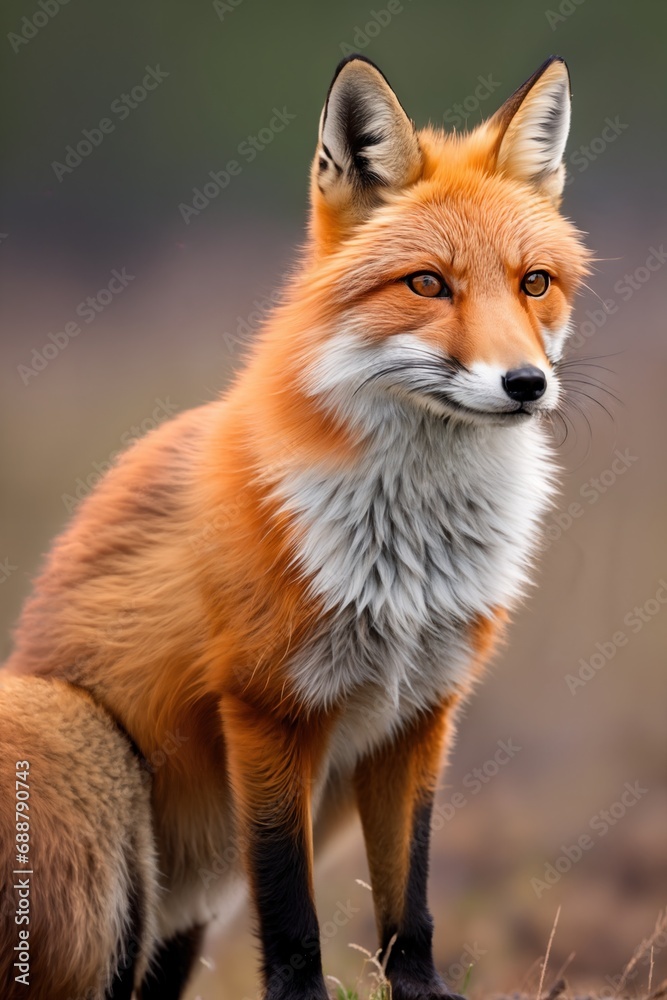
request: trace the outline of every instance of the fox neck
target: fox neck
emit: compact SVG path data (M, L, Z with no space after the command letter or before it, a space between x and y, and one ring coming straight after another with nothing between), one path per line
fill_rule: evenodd
M324 463L284 474L275 490L283 509L296 525L296 557L313 591L331 611L353 608L358 615L370 614L374 622L392 627L415 628L446 616L464 622L513 605L529 584L529 568L539 537L539 522L551 496L554 469L547 438L535 422L514 427L469 425L450 421L390 401L376 410L376 417L353 461L334 469Z

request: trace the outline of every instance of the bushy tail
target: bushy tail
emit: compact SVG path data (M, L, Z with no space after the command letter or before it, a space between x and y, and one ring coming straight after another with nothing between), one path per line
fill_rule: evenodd
M156 869L151 823L149 782L126 738L110 717L84 692L61 681L0 675L0 996L5 1000L101 1000L111 983L127 985L127 997L145 972L155 939Z

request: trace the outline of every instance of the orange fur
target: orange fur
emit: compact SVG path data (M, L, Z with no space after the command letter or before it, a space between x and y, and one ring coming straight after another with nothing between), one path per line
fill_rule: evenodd
M409 877L410 851L413 834L414 811L424 800L434 793L445 747L447 722L455 704L454 699L448 699L399 735L397 739L359 766L356 776L357 800L363 827L372 882L376 916L380 938L386 926L399 927L404 915L406 885Z

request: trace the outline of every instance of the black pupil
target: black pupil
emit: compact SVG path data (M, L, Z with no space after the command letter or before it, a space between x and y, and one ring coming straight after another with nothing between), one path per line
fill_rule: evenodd
M437 279L432 275L424 274L418 280L424 290L429 291L439 287L439 283Z

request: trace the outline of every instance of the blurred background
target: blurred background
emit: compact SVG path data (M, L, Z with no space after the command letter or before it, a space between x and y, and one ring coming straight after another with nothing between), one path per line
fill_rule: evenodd
M305 0L86 4L79 0L6 0L3 11L3 191L0 224L2 438L0 442L0 655L10 649L10 631L47 545L120 448L173 413L212 398L229 382L304 238L308 170L320 111L332 73L342 55L359 50L381 65L415 123L470 128L488 115L553 51L570 64L574 97L565 210L586 233L600 261L577 307L570 433L555 429L565 475L557 509L550 517L538 588L512 625L510 640L463 716L434 817L431 891L439 968L474 997L537 986L538 965L560 906L547 983L567 964L566 978L579 990L618 991L622 970L667 903L667 679L664 668L667 633L665 311L667 208L665 195L667 6L646 0L566 0L451 3L445 0L309 3ZM353 986L364 961L348 944L376 948L367 873L358 831L353 829L317 877L326 971ZM256 954L247 913L225 932L213 931L189 998L236 1000L256 993ZM652 989L667 975L667 932L654 939ZM631 970L626 990L647 993L649 953Z

